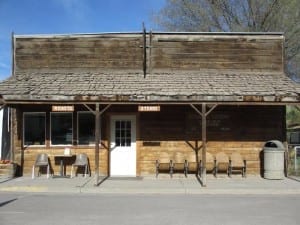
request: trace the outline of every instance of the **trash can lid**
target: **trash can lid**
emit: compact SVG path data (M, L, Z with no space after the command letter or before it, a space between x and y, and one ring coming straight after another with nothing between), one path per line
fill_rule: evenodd
M267 141L265 144L265 147L274 148L280 149L284 149L284 146L282 142L278 140L269 140L271 141Z

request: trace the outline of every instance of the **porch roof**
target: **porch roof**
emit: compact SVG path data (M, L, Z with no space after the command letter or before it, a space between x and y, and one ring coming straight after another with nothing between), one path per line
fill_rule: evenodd
M153 103L160 102L182 103L193 102L246 103L257 102L268 103L296 103L300 101L300 84L294 82L282 72L258 72L207 70L190 71L154 70L144 76L143 71L133 70L114 70L80 69L46 69L24 70L18 71L15 75L0 83L0 94L4 102L11 103L34 102L97 102L118 103L123 102L128 103L149 102Z

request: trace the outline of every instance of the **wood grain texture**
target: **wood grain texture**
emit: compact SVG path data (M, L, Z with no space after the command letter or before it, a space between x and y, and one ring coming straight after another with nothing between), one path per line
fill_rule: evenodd
M32 38L17 38L15 50L17 70L27 69L46 68L52 69L59 68L103 68L108 69L115 68L142 69L143 58L141 44L142 46L142 37L134 34L125 37L123 36L106 36L94 37L92 36L78 37Z
M138 105L125 106L117 105L109 108L102 116L102 128L101 132L102 147L100 150L100 174L105 175L109 174L109 144L110 134L109 127L110 115L120 114L137 114L137 176L155 175L155 160L159 159L161 152L167 152L172 160L178 151L183 154L182 159L183 162L189 154L194 154L198 153L198 159L201 158L202 149L201 118L189 105L161 105L161 112L137 112ZM260 174L262 169L263 157L262 150L266 141L275 139L285 141L285 137L284 130L285 106L218 106L211 112L207 118L207 151L214 155L219 152L223 152L229 156L234 152L239 152L247 162L247 174ZM31 169L37 154L43 152L49 154L49 158L53 169L56 174L59 170L59 164L55 163L54 155L63 154L64 147L49 146L49 132L47 131L46 138L47 147L22 147L22 113L19 113L20 117L18 125L18 130L15 134L15 155L16 161L19 165L23 165L23 175L30 175ZM77 154L83 152L87 153L90 161L92 173L94 173L95 163L95 150L94 146L79 146L75 144L71 147L72 153ZM38 106L25 106L21 109L26 112L36 110ZM47 120L46 130L50 130L50 119ZM74 139L76 139L76 126L74 126ZM67 166L67 173L69 173L71 162ZM43 110L47 110L48 106L45 105ZM75 110L83 110L77 106ZM74 118L76 118L76 111L74 111Z
M281 38L276 39L262 36L258 37L236 36L226 36L226 35L217 37L205 36L182 36L174 34L175 35L155 35L154 33L152 40L151 47L151 64L153 69L160 68L197 70L200 69L213 69L263 71L283 71L283 58L282 54L283 46Z

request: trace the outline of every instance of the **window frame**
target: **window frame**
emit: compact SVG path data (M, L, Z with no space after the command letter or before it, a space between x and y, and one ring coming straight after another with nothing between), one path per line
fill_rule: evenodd
M22 134L23 136L22 140L23 144L23 147L44 147L46 146L46 142L47 138L46 139L47 129L47 116L46 112L41 111L39 112L23 112L23 130ZM44 139L45 137L44 144L42 145L36 145L32 144L28 145L24 144L26 143L25 140L25 116L28 115L32 115L34 114L40 114L44 115Z
M50 119L49 130L50 128L49 133L50 139L49 143L50 141L50 147L61 146L72 146L74 145L73 140L74 135L74 131L73 116L73 112L50 112ZM52 115L54 114L71 114L71 119L72 121L71 120L72 127L71 125L72 133L72 139L71 144L52 144Z

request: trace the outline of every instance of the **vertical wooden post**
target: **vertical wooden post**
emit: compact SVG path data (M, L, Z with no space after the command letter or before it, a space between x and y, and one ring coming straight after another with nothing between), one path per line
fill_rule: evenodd
M201 175L203 184L202 184L205 188L206 186L206 143L207 139L206 134L206 105L204 102L202 105L202 173Z
M100 116L99 105L97 102L96 106L95 117L95 186L99 185L98 184L99 178L99 153L100 135Z
M147 69L147 44L146 29L144 23L143 24L143 66L144 78L146 77Z
M11 51L12 55L11 56L11 61L12 59L11 64L12 76L16 75L15 74L15 43L14 36L14 32L12 32L11 35L11 49L12 47Z
M206 156L207 138L207 117L211 111L212 112L217 106L217 104L213 105L206 113L206 103L203 103L202 106L202 111L200 112L197 107L196 107L192 104L189 105L192 107L200 116L201 114L202 122L202 165L201 169L202 185L204 187L206 187Z

